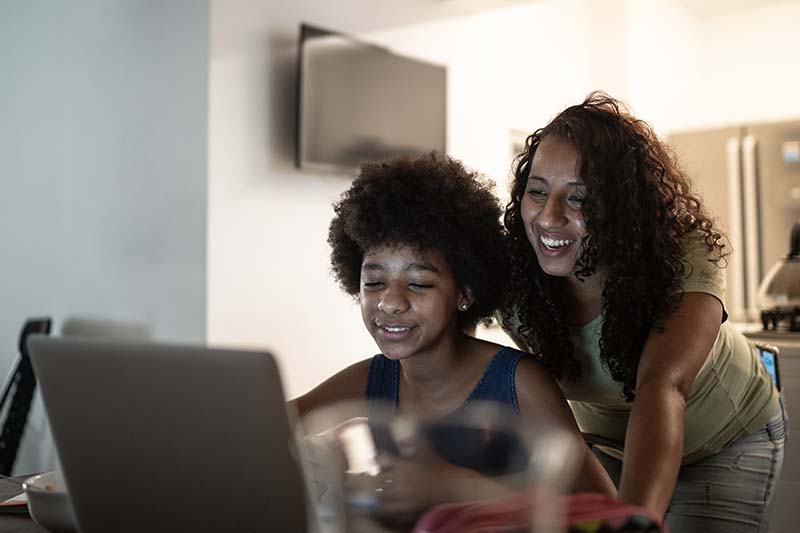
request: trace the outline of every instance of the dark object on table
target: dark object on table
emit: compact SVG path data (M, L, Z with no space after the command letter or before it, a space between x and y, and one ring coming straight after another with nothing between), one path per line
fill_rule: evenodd
M528 468L531 451L523 436L515 426L516 418L505 406L488 403L481 404L466 404L450 415L431 420L417 421L415 439L419 439L441 458L454 465L472 470L486 476L501 476L525 472ZM396 442L392 425L396 423L393 418L394 406L372 405L369 426L376 450L379 454L404 455L400 444Z
M7 412L0 433L0 474L10 476L24 431L36 387L36 379L27 351L26 340L29 335L36 333L49 334L51 326L51 318L27 319L22 329L19 340L19 356L16 362L16 367L9 376L0 399L0 412ZM6 403L10 397L10 403L6 411Z
M430 424L424 428L425 435L438 455L455 465L473 470L487 476L498 476L523 473L527 469L531 452L519 434L500 428L492 428L466 427L457 423L449 423L445 420L435 424Z

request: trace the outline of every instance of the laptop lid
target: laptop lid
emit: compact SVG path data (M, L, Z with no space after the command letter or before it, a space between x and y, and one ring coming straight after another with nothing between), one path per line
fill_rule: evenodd
M80 530L84 533L186 531L196 533L228 531L255 532L274 531L301 532L307 529L305 492L277 365L271 354L199 347L30 336L28 345L35 372L39 378L44 404Z

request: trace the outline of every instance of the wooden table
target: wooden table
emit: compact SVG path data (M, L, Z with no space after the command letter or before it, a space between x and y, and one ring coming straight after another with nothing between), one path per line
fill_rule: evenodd
M46 530L40 527L26 514L20 514L0 513L0 532L7 533L47 533ZM0 502L21 493L21 486L8 480L0 479Z

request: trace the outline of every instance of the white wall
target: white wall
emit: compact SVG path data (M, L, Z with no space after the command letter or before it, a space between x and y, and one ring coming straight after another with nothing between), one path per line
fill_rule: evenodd
M766 5L757 5L731 13L723 13L704 24L701 40L704 52L701 65L702 77L697 80L705 107L703 114L706 122L715 123L771 121L800 118L800 54L798 50L798 40L800 16L800 2L794 0Z
M653 0L646 2L631 1L628 16L628 48L627 53L630 70L628 81L629 85L629 103L637 114L648 121L658 130L662 132L680 124L689 124L693 121L704 120L696 111L699 106L698 80L700 73L698 64L701 48L698 43L699 35L702 29L694 16L668 0Z
M283 366L288 392L294 396L336 371L348 360L372 353L372 342L359 325L359 313L353 303L338 290L328 272L327 224L332 213L330 205L349 184L348 177L314 175L295 171L292 167L297 34L300 21L338 27L349 24L334 7L309 0L278 2L258 2L243 0L213 0L211 6L209 90L208 275L208 340L210 344L268 348L275 352ZM351 15L358 6L369 12L369 0L348 3Z
M448 152L498 181L500 193L504 193L510 164L508 143L510 128L529 131L547 122L558 109L583 98L595 85L592 81L589 54L592 31L587 22L585 0L539 2L486 12L475 16L368 33L363 38L386 45L398 52L444 64L448 69Z
M630 67L631 101L637 112L663 132L756 122L800 119L800 73L797 49L797 22L800 18L800 4L797 0L750 3L732 9L690 10L666 0L650 0L646 2L630 2L629 22L630 34Z
M202 342L205 338L206 174L206 143L208 4L202 1L141 2L137 0L83 0L79 2L40 0L5 0L0 17L0 229L0 273L0 373L3 377L12 364L17 350L17 336L27 316L52 316L56 335L65 323L101 319L93 327L96 334L109 334L108 325L136 324L135 330L162 339ZM18 472L46 471L54 466L55 458L47 426L37 399L16 466Z

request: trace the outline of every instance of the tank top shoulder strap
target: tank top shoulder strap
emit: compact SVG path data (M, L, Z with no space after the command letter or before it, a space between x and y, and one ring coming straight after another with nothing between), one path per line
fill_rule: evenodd
M511 406L515 413L519 413L519 406L516 393L515 380L516 367L520 359L527 354L518 350L508 347L503 347L491 360L479 382L469 397L466 401L493 401Z
M398 395L398 362L387 358L381 354L373 356L369 366L366 390L366 397L368 401L376 400L396 402Z

